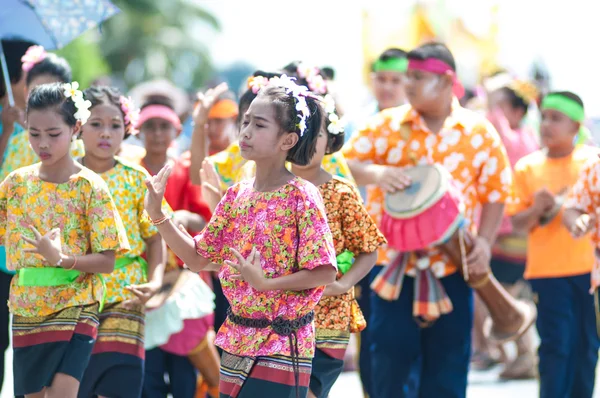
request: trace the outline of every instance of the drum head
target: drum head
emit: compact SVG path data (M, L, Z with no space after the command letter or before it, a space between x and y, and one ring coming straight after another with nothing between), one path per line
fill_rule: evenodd
M386 194L385 203L385 211L393 217L401 218L406 217L410 217L425 210L435 203L445 191L447 178L439 165L421 165L405 169L404 173L410 177L412 181L411 185L401 191Z

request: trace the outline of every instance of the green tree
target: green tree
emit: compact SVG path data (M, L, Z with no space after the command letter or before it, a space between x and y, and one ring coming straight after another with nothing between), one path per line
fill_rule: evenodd
M220 27L217 19L192 0L114 0L114 4L120 8L122 12L104 23L99 44L103 55L113 74L123 77L125 84L131 86L143 81L160 77L169 79L179 86L187 89L200 87L213 71L207 48L197 32L207 28L219 31Z

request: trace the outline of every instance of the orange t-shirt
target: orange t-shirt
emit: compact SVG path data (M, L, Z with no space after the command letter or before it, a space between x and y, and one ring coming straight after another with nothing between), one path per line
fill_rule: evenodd
M594 255L590 235L579 239L574 239L563 225L561 212L548 225L535 227L528 235L527 263L525 273L526 279L561 277L585 274L591 272L594 262ZM570 155L562 158L548 158L543 150L538 151L526 156L517 162L514 173L514 198L509 209L509 214L514 215L529 208L533 203L534 193L544 188L555 194L566 195L576 182L584 166L591 157L596 157L598 152L596 148L582 145L577 147Z

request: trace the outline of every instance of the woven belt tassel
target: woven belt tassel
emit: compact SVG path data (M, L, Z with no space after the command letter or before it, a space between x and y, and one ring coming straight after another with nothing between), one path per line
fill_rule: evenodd
M391 263L383 267L371 284L370 287L378 296L387 301L394 301L398 299L400 295L409 256L409 253L399 253Z
M417 266L415 281L413 309L413 314L417 322L423 327L429 326L442 315L449 313L453 310L452 304L442 284L429 267L420 270Z

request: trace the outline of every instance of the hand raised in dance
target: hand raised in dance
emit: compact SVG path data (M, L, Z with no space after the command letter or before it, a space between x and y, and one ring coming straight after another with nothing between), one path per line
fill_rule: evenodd
M33 226L29 226L33 233L35 239L31 239L24 236L21 239L35 247L22 250L27 253L36 253L41 255L52 265L56 265L62 257L62 253L60 229L56 228L43 235Z
M202 183L201 187L202 191L202 196L209 206L211 212L214 212L223 195L221 188L221 180L212 162L207 159L205 159L200 170L200 176Z
M168 180L172 170L171 165L167 164L161 169L157 175L151 177L145 181L147 187L147 191L144 202L145 208L151 219L156 220L164 216L162 212L162 204Z
M390 166L379 166L377 171L375 183L377 185L383 190L387 192L393 192L407 188L411 183L410 177L405 174L402 170L402 168Z
M203 125L207 123L208 119L208 115L212 107L217 101L220 96L224 93L228 91L228 87L227 83L222 83L214 88L208 89L205 93L199 92L197 94L197 101L193 113L193 120L196 125Z
M243 280L250 284L254 288L259 291L263 291L268 290L267 285L268 280L265 276L261 264L260 255L255 246L248 257L245 259L239 252L232 248L230 250L237 260L237 263L230 261L225 261L226 264L237 270L241 274L237 275L234 275L230 278L237 280Z
M582 214L576 218L570 231L571 235L576 239L584 236L591 231L594 226L595 222L595 218L587 214Z

